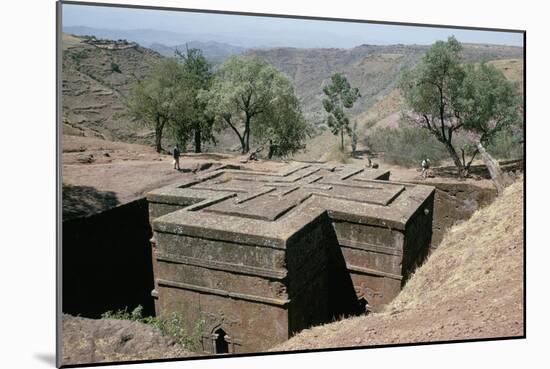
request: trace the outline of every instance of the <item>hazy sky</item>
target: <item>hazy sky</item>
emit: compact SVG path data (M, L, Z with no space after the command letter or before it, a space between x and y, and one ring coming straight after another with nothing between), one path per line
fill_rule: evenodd
M180 33L221 42L227 42L249 47L259 46L322 47L352 47L362 44L430 44L437 40L443 40L452 35L462 42L498 44L523 46L523 34L508 32L475 31L456 29L355 23L248 16L193 13L186 12L76 5L65 4L63 8L63 26L84 26L107 29L152 29Z

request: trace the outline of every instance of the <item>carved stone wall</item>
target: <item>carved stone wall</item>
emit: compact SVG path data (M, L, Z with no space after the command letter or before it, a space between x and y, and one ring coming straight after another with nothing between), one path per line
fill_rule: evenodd
M183 313L191 330L197 320L204 320L202 348L208 353L227 348L228 352L253 352L266 350L303 329L341 316L364 312L367 304L374 310L394 299L408 276L427 254L431 239L434 187L389 182L389 171L343 166L309 165L292 166L280 173L222 169L153 191L148 194L151 221L154 234L152 241L154 262L156 311L160 316L177 310Z

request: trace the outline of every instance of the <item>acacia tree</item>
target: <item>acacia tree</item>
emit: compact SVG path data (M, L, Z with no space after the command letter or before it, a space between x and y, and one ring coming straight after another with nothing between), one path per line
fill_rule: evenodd
M173 118L173 113L176 106L181 105L181 99L183 95L180 87L183 80L183 72L180 64L173 58L165 58L153 67L151 74L146 78L138 81L131 86L128 96L125 102L126 108L126 115L139 122L148 126L153 127L155 134L155 150L160 153L162 150L162 138L165 127Z
M328 114L327 119L327 123L334 135L340 135L341 139L341 150L344 150L344 132L352 138L353 132L350 126L349 118L344 114L344 108L350 109L357 99L361 97L358 88L352 88L346 78L346 77L339 73L337 73L331 76L331 83L323 88L323 93L328 97L322 100L324 109Z
M216 74L209 93L202 97L208 101L208 110L220 121L234 132L238 138L241 145L242 153L250 152L250 138L252 134L269 139L268 132L282 132L281 128L283 126L267 128L270 124L281 124L280 120L275 119L271 114L287 114L293 117L285 124L294 124L293 119L302 120L301 112L291 84L288 78L265 60L255 57L232 57L225 61ZM296 122L294 129L300 131L303 124ZM301 135L294 133L294 139L301 139ZM275 140L282 138L281 134L277 137L270 137ZM288 139L283 145L288 145Z
M483 145L490 141L494 135L518 119L519 99L514 85L505 78L495 67L484 64L478 66L462 64L461 54L462 46L452 35L447 41L437 41L425 55L417 67L403 72L399 82L399 87L406 103L412 114L412 120L430 132L444 145L458 170L458 175L462 177L467 175L470 166L479 149L473 150L470 160L466 161L464 147L460 157L453 143L453 134L459 130L466 130L478 135L478 145Z

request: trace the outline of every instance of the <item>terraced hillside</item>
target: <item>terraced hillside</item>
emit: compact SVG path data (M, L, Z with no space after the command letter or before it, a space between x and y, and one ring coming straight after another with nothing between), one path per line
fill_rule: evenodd
M122 141L133 143L151 143L151 132L124 118L118 118L115 113L123 111L123 97L127 94L130 84L137 79L147 75L150 69L161 57L158 53L149 50L132 43L110 43L100 44L88 43L85 38L76 37L64 34L62 40L63 55L62 72L63 134L97 137L109 140Z

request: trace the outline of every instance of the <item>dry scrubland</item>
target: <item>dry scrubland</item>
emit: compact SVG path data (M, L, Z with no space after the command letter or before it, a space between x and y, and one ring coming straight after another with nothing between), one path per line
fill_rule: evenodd
M63 365L136 360L148 360L168 358L179 358L188 356L192 354L177 345L174 340L162 335L160 331L148 325L134 321L110 319L97 320L63 315Z
M365 346L387 344L522 336L524 331L523 310L523 180L521 179L506 190L503 196L497 198L493 204L476 212L471 219L452 228L446 235L442 243L416 272L395 300L381 313L347 319L303 331L288 341L272 349L285 351L336 347Z
M352 118L352 122L357 124L357 131L359 138L358 150L365 150L372 142L375 132L381 129L398 129L401 112L405 107L402 97L397 89L392 89L389 93L381 98L374 97L375 103L367 109ZM307 152L296 154L294 159L301 160L331 160L342 161L343 155L337 152L339 143L338 138L333 135L328 129L317 135L307 142ZM493 65L502 71L506 78L513 82L517 83L520 93L523 94L523 59L503 59L490 61L487 63ZM383 157L374 159L391 165L390 161L386 162ZM346 138L346 142L347 150L349 150L349 138ZM354 161L350 158L350 162Z

